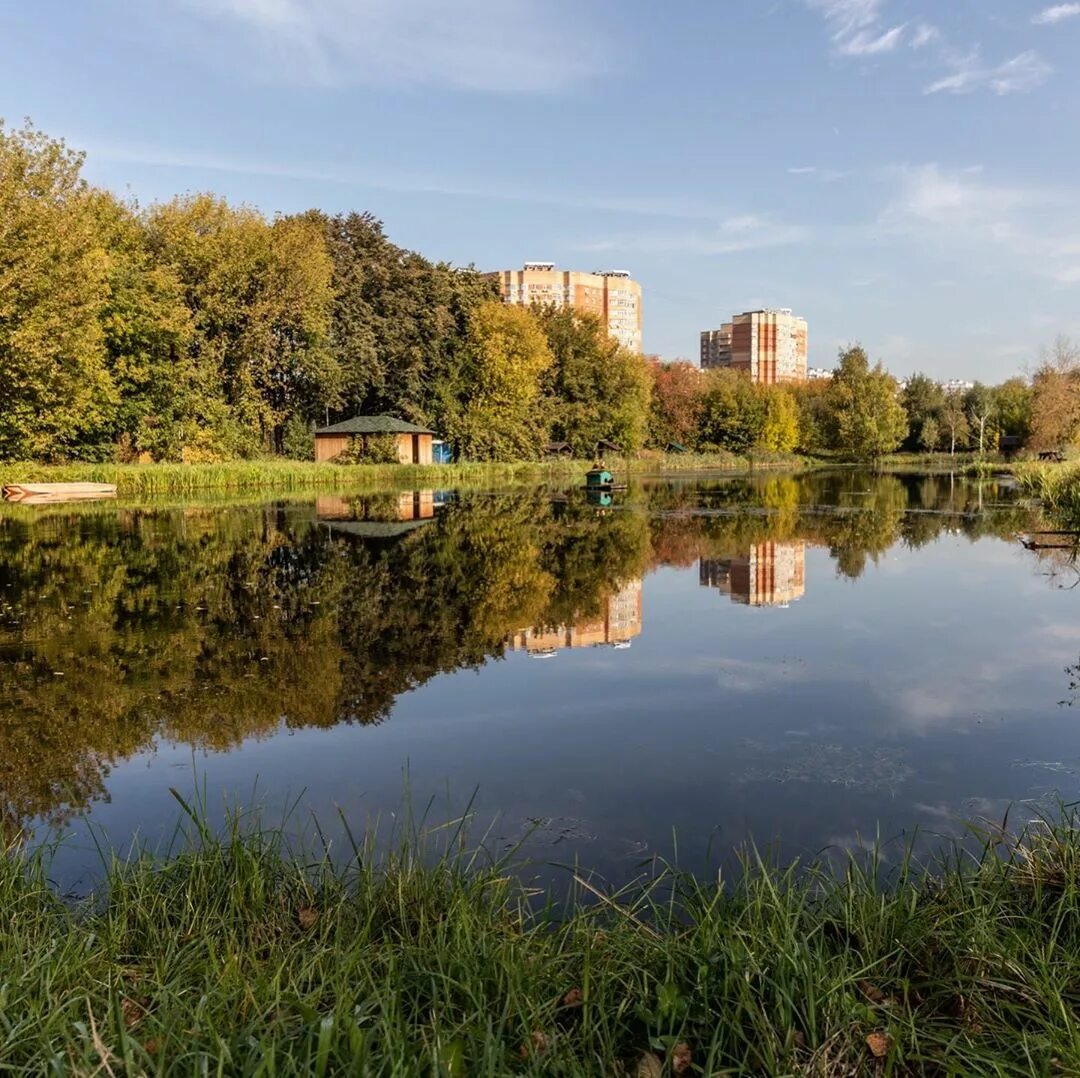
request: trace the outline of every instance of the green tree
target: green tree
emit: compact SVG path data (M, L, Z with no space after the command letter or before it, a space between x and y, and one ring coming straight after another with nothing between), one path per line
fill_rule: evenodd
M541 378L554 362L544 333L531 311L491 300L472 311L466 343L463 383L470 387L446 418L446 431L464 458L483 460L506 460L535 457L546 435L546 410Z
M144 223L134 208L121 203L111 195L98 191L93 199L107 253L108 296L101 317L108 367L117 395L117 406L100 435L104 448L130 458L146 454L158 460L179 458L186 436L195 422L190 353L192 315L185 303L183 285L171 267L158 263L151 252Z
M116 402L115 388L108 373L102 319L108 300L108 263L94 207L94 193L81 176L83 156L27 125L19 131L0 127L0 419L0 457L31 457L49 459L78 455L85 441L106 424Z
M159 261L178 276L194 319L189 350L194 398L202 427L193 444L196 451L229 456L280 448L291 415L313 418L339 401L341 371L329 348L333 269L321 230L306 218L282 218L270 225L258 212L246 207L235 208L210 195L196 195L153 207L147 215L151 246Z
M998 422L1002 434L1020 438L1026 441L1030 435L1032 416L1033 390L1024 378L1014 377L1007 380L996 388L998 407Z
M955 454L956 448L965 446L970 432L967 412L965 408L963 394L958 391L951 391L946 394L940 413L939 420L943 443L947 445L951 455Z
M703 443L719 446L735 453L744 454L751 451L760 444L767 417L765 398L744 373L730 370L716 370L705 375L706 383L702 406L701 439Z
M570 443L578 453L589 454L602 438L612 441L628 453L637 451L644 445L648 427L651 389L651 377L646 360L609 337L597 317L580 314L570 308L538 307L533 310L544 329L554 360L545 382L551 409L553 438Z
M907 417L898 399L895 380L878 364L871 368L868 357L861 346L855 345L840 353L838 368L830 385L829 392L836 446L852 456L859 458L875 458L897 450L907 434Z
M944 402L944 389L935 381L920 372L909 377L900 395L900 399L907 418L907 434L902 447L910 451L936 446L936 439L927 436L937 430L940 412ZM929 432L923 429L930 424Z
M932 415L927 415L922 421L919 433L918 448L928 452L933 452L940 445L941 433L938 419Z
M482 303L498 296L494 283L471 268L457 269L443 263L432 263L419 254L398 247L388 240L379 221L370 214L354 213L330 217L313 210L307 216L324 230L333 264L332 349L343 378L342 414L390 412L408 420L440 426L461 395L468 360L464 353L470 313Z
M804 452L811 453L823 451L831 447L832 439L832 416L829 393L830 380L815 380L793 386L791 390L794 396L798 412L798 436L797 447Z

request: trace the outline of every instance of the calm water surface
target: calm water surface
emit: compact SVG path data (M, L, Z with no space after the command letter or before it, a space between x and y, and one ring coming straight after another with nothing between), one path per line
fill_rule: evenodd
M657 852L696 870L724 861L748 837L790 856L908 833L955 834L964 818L1033 813L1080 794L1080 708L1071 708L1080 641L1080 589L1067 557L1024 550L1015 535L1041 522L997 482L847 473L758 479L650 481L600 507L575 490L490 494L422 492L208 507L0 508L0 826L6 833L68 833L57 871L73 885L94 871L93 829L121 847L135 834L157 841L175 825L178 806L168 790L201 791L214 818L227 806L261 805L270 821L291 805L293 825L303 829L314 815L334 838L339 812L355 827L398 818L404 800L443 819L470 803L500 849L528 834L527 850L545 860L579 861L619 881Z

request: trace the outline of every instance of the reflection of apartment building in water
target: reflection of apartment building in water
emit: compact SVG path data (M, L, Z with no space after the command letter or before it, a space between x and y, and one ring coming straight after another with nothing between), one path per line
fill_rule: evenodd
M497 271L487 276L497 280L503 302L525 306L535 303L542 305L567 306L598 317L611 336L629 349L640 353L642 349L642 293L640 284L630 278L629 272L624 270L599 271L592 273L556 269L553 263L527 261L522 269Z
M571 625L564 625L551 629L526 629L515 633L509 642L509 648L535 655L550 655L562 649L602 646L628 647L631 641L640 634L642 626L642 581L638 579L628 583L606 599L599 614L595 618L579 620Z
M728 595L733 602L757 607L786 605L801 598L805 593L805 541L777 542L770 541L754 545L747 556L733 559L702 558L699 567L699 581L702 586L714 588Z
M806 320L793 315L790 309L754 311L736 315L719 329L702 331L700 360L702 369L731 369L746 372L754 382L768 385L787 382L801 382L807 380L808 360L808 330Z

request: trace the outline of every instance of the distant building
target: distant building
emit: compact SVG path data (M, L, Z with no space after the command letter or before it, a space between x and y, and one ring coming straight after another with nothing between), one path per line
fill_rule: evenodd
M727 323L719 329L702 331L700 337L700 367L704 370L724 368L730 366L732 358L732 323Z
M807 379L811 381L820 380L828 380L834 378L835 370L815 367L810 367L807 371Z
M516 632L507 643L511 650L521 650L533 655L550 655L562 649L602 646L628 647L633 638L640 634L642 627L642 580L636 579L628 583L605 600L599 614L593 618L583 618L570 625L562 625L551 628L531 628Z
M779 542L770 541L753 545L745 557L729 559L701 558L699 566L699 581L701 586L715 588L734 602L755 607L784 606L803 597L805 593L805 541Z
M706 330L701 333L701 366L705 369L731 369L745 371L755 383L770 385L791 382L801 382L807 380L808 342L808 329L806 320L793 315L791 309L759 310L736 315L718 330Z
M487 275L497 281L503 302L529 307L535 303L560 307L569 306L581 312L595 315L606 328L609 335L627 348L637 353L642 352L642 288L626 270L606 270L592 273L557 269L552 262L526 262L522 269L497 271Z

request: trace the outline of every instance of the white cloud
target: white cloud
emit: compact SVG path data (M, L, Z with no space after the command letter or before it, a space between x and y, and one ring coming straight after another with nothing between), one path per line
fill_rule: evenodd
M1035 50L1028 50L997 66L989 66L983 63L978 49L973 49L965 54L954 54L946 61L953 69L952 73L930 84L924 92L929 95L944 92L963 94L986 88L1001 96L1014 93L1028 92L1043 84L1054 70Z
M912 51L930 50L930 55L949 72L933 81L924 89L926 94L948 93L963 94L986 88L999 96L1030 91L1045 83L1054 70L1035 50L1025 51L1001 63L987 63L982 60L980 47L976 45L961 51L950 46L936 25L925 22L915 23L897 22L887 15L888 0L802 0L809 8L821 14L828 26L835 53L848 57L869 57L893 52L906 41ZM1080 13L1080 1L1046 9L1036 20L1055 21Z
M861 32L851 36L838 44L838 50L842 55L853 56L868 56L892 51L900 45L906 28L903 24L877 34L872 32Z
M889 27L882 22L882 10L886 0L805 0L810 8L821 13L830 29L832 41L837 52L842 55L857 56L873 55L891 51L901 44L906 28L905 23Z
M166 0L173 12L236 31L230 47L240 51L254 49L260 60L257 70L265 76L325 84L359 82L380 85L436 85L465 90L519 93L558 91L606 71L610 58L608 47L567 0L551 0L542 9L512 0L456 0L451 6L439 0ZM225 47L213 33L202 37L208 47Z
M803 166L801 167L791 167L786 170L789 175L802 176L812 176L823 182L832 183L846 178L850 173L840 170L819 168L815 166Z
M1080 3L1072 2L1058 4L1047 7L1033 17L1032 22L1037 25L1052 25L1067 19L1080 16Z
M895 194L879 218L879 225L894 233L914 237L923 245L934 244L968 257L979 250L999 249L1008 253L1011 272L1026 271L1066 286L1077 283L1075 269L1080 252L1080 229L1062 224L1080 219L1080 192L1000 185L985 181L980 174L963 169L947 171L936 164L898 166L888 171L887 177L896 184Z
M911 49L920 49L939 40L941 36L939 29L933 24L919 24L910 42Z

